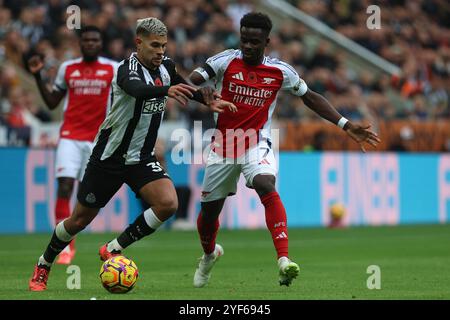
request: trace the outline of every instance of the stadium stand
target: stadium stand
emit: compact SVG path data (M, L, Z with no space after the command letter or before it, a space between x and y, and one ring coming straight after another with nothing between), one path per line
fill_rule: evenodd
M292 0L288 2L310 16L318 19L333 29L401 68L401 74L391 76L356 64L351 54L338 48L298 22L288 18L278 19L267 52L270 56L279 57L294 65L312 89L326 96L343 115L352 120L372 122L384 141L379 150L430 151L450 151L450 31L449 24L450 8L445 0L380 0L382 29L368 30L366 25L368 1ZM239 46L238 29L241 15L254 8L271 13L260 1L195 0L191 1L176 0L158 1L153 0L79 1L4 0L0 9L0 145L31 145L30 128L38 124L61 120L61 111L48 113L24 68L23 58L31 49L44 55L46 60L45 77L50 83L54 79L58 65L63 61L79 55L76 35L66 27L66 8L73 4L81 7L81 21L83 25L94 24L103 31L105 56L118 60L125 58L133 51L133 32L136 19L146 16L156 16L167 24L171 35L166 54L177 61L180 73L186 75L209 56L224 49ZM276 114L277 124L282 130L281 150L356 150L358 145L354 145L337 129L326 125L297 99L282 95ZM210 115L196 103L183 110L178 109L172 100L166 114L166 120L173 121L205 120L212 126Z

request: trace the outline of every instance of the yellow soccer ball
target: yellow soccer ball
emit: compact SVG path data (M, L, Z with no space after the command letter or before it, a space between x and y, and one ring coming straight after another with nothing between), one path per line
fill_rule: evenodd
M101 282L104 288L111 293L126 293L132 290L134 287L138 278L138 269L135 263L130 259L123 256L114 256L103 263L99 274Z

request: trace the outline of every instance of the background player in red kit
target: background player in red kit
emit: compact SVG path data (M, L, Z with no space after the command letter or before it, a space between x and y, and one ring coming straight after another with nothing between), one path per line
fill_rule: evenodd
M223 253L223 248L215 242L219 224L219 215L223 207L226 197L235 193L240 174L243 173L249 187L254 188L258 194L265 209L266 224L271 233L274 245L277 252L280 285L289 286L300 270L298 265L289 259L287 221L285 209L275 188L275 179L277 171L270 134L271 117L275 107L278 92L282 89L302 98L303 102L322 117L339 126L364 149L363 141L376 147L380 140L376 134L365 127L352 123L340 115L323 96L310 90L293 67L279 60L264 56L264 51L269 42L269 36L272 26L271 18L261 13L248 13L241 20L240 38L241 50L227 50L209 58L204 66L195 70L190 76L191 81L198 86L207 80L213 79L223 99L234 103L238 108L237 114L226 111L216 116L216 131L206 165L202 191L201 211L198 216L197 225L204 253L194 276L194 287L204 287L209 281L211 270L217 260Z
M80 31L80 40L81 58L66 61L60 66L54 83L53 90L49 90L41 78L40 72L44 65L42 59L36 55L30 58L28 62L29 69L35 78L40 92L47 106L52 110L56 108L64 97L64 117L56 154L56 176L58 181L57 198L55 209L55 220L56 224L69 217L71 212L69 204L72 194L75 180L81 181L93 147L93 143L99 127L105 117L110 95L110 86L117 66L116 62L99 56L102 46L101 30L94 26L87 26ZM74 240L59 256L57 263L69 265L75 253Z

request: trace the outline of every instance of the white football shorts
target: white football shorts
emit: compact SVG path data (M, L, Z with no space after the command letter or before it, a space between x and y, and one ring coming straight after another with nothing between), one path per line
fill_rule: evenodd
M260 174L264 174L276 176L278 171L276 160L272 148L268 145L266 141L260 141L257 146L249 150L239 159L225 159L213 151L209 153L206 165L202 188L201 202L208 202L225 198L230 195L234 195L237 190L237 186L241 172L245 176L247 188L253 188L253 180L256 175ZM237 163L231 163L235 160Z
M67 177L76 179L80 181L82 180L86 166L88 162L94 146L93 142L87 141L81 141L61 138L58 143L56 152L55 173L56 178L63 177Z

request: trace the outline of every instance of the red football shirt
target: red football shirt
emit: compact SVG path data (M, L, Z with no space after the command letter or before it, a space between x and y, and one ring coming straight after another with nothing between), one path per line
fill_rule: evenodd
M231 157L241 156L243 152L262 139L271 139L271 118L275 108L277 95L280 90L286 90L297 96L301 96L307 92L307 86L292 66L279 60L264 56L262 63L256 66L248 65L243 61L241 51L231 49L218 54L208 59L206 63L215 73L214 80L217 88L221 93L223 99L234 103L238 109L236 113L226 110L222 113L216 115L216 133L214 137L214 150L219 153L223 153L224 156ZM202 72L203 77L209 78L206 72ZM220 148L225 152L219 152Z
M96 135L99 127L104 120L110 100L110 86L118 63L100 56L95 62L84 62L82 58L66 61L60 67L57 74L54 85L54 90L65 91L66 95L64 105L64 118L60 133L61 138L86 141L94 141Z

